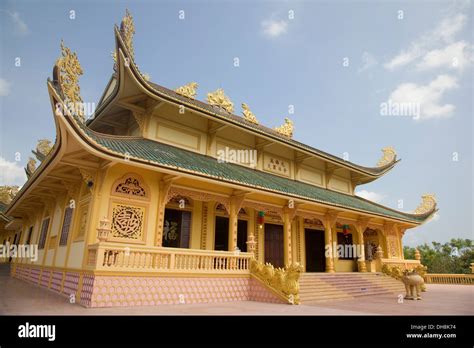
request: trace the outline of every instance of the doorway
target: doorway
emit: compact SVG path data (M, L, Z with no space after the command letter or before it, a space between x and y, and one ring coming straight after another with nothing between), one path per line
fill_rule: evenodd
M275 267L284 267L284 258L283 235L283 225L265 224L265 247L264 251L265 257L265 262L271 263Z
M325 254L325 246L324 231L311 229L305 229L305 242L306 264L306 272L325 272L326 261Z

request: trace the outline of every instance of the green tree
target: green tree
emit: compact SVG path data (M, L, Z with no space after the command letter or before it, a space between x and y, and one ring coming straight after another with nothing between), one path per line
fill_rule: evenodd
M432 242L431 246L425 243L414 248L406 246L404 248L404 253L405 259L415 259L415 250L418 249L420 253L422 264L428 267L428 273L441 273L462 274L471 273L470 265L474 260L474 245L472 240L468 239L452 239L448 242L443 244L436 242Z

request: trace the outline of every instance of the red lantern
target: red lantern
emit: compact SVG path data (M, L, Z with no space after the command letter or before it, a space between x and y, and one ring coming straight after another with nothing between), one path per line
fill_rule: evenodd
M343 234L346 235L349 233L349 229L350 229L349 225L345 224L342 226Z
M259 225L263 225L264 224L264 220L265 214L263 211L259 211L257 217L257 222Z

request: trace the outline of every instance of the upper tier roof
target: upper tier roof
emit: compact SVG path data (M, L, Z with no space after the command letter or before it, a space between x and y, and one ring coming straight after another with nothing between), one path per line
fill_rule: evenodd
M219 121L234 125L256 134L262 135L275 141L292 147L296 149L357 173L360 177L356 184L367 183L376 179L383 175L394 167L399 160L394 156L391 161L381 166L369 167L356 164L303 143L281 134L273 129L262 125L253 123L240 116L228 112L220 108L199 100L189 98L179 94L173 90L152 82L147 81L139 70L135 63L133 54L130 54L129 49L125 43L120 30L116 27L117 60L116 73L114 78L120 79L123 70L124 60L130 63L126 65L134 75L135 79L145 91L146 89L149 94L177 105L182 105L191 110L202 113ZM100 101L94 118L86 122L89 127L94 128L95 123L105 115L104 110L108 103L113 100L114 92L108 91ZM115 90L115 94L118 93L119 83L116 83Z

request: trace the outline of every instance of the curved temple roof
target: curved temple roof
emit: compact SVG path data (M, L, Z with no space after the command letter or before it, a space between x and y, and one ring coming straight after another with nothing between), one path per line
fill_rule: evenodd
M215 158L186 150L156 141L140 137L120 136L111 136L95 132L77 120L66 118L82 138L101 151L122 159L126 158L130 160L170 169L216 180L216 181L242 185L248 188L257 188L264 191L279 193L287 196L349 209L417 224L423 223L433 213L434 209L422 214L414 214L401 212L375 203L357 196L345 194L253 169L230 163L221 163Z
M426 221L436 210L436 202L428 195L416 213L405 213L386 207L356 196L345 194L253 169L230 163L220 163L213 157L200 154L141 137L113 136L95 132L87 125L81 122L77 116L62 117L55 114L55 120L58 136L52 150L16 196L5 212L10 212L32 184L53 161L63 144L60 134L64 131L65 124L69 125L67 129L87 144L92 151L97 151L109 157L166 169L231 184L235 184L248 188L253 188L330 206L344 208L375 216L385 217L417 225ZM303 149L373 176L381 175L392 167L398 161L395 159L382 167L370 168L356 165L283 136L271 129L248 122L244 118L221 111L208 104L181 96L175 92L155 84L146 82L131 59L130 66L137 78L147 89L163 98L167 98L174 102L178 102L208 113L221 119L225 119L271 137ZM60 101L66 106L64 94L59 81L47 81L53 104ZM116 27L118 48L127 50ZM107 104L111 98L107 97L102 104ZM64 111L70 111L65 106Z
M368 167L353 163L285 136L268 127L248 121L243 117L228 112L205 102L183 96L170 89L154 83L146 81L136 65L132 55L130 53L118 28L116 26L115 31L117 46L117 52L122 51L137 80L147 90L158 97L179 105L183 105L193 110L202 112L216 119L230 123L246 129L254 133L260 134L316 156L330 161L348 169L357 171L368 178L362 182L369 182L383 175L395 166L398 161L395 156L392 161L382 166ZM105 100L99 104L98 111L93 119L87 122L88 126L93 126L94 122L101 118L103 114L101 111L103 107L109 101ZM123 64L119 54L117 54L117 64ZM120 75L120 67L117 67L117 74Z

